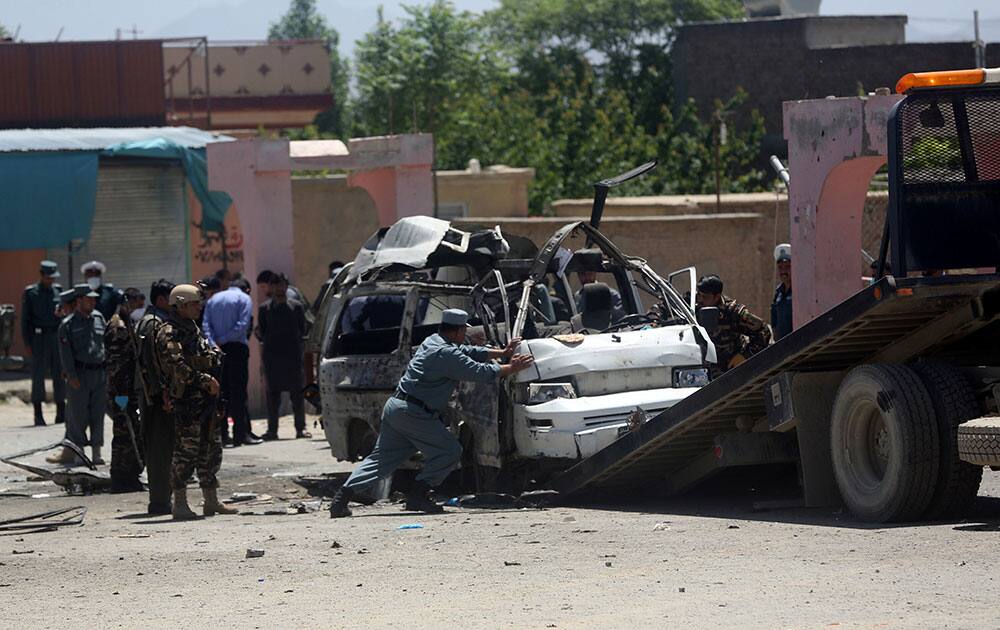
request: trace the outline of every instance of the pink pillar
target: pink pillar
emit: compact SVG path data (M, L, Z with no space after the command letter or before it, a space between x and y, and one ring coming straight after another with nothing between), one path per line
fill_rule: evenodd
M264 269L290 273L294 267L291 183L291 164L287 140L244 139L232 142L209 144L207 148L209 189L225 191L231 195L238 212L244 239L244 273L251 283L255 307L262 302L262 296L258 295L255 280L258 273ZM263 377L258 343L251 339L249 399L251 413L256 414L264 408Z
M380 226L390 226L402 217L420 215L434 216L433 165L434 152L433 137L429 134L406 134L402 135L351 139L347 142L347 152L327 155L304 155L292 158L295 170L313 170L326 169L349 170L348 185L364 188L376 204Z
M871 178L885 161L888 112L901 96L872 96L789 102L784 103L784 130L788 145L791 182L789 197L791 229L794 327L798 328L859 290L861 262L861 217Z

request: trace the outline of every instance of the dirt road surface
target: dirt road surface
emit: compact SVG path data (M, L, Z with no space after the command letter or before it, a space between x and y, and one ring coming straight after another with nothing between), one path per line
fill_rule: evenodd
M325 512L268 515L311 497L295 478L350 470L331 459L317 429L315 440L285 440L225 451L221 493L254 492L272 499L239 505L245 514L180 523L145 515L145 494L70 496L50 482L28 481L23 471L0 464L0 520L78 504L89 508L83 525L51 532L0 536L0 626L10 628L319 628L373 627L564 628L1000 628L1000 475L987 472L974 517L964 522L892 527L862 527L837 510L752 511L754 500L792 494L794 488L745 475L729 476L678 501L528 510L452 509L443 517L407 514L391 503L356 509L353 519L330 520ZM0 452L5 454L61 439L62 427L31 428L31 407L16 399L0 405ZM246 558L247 548L263 549L263 557ZM292 435L290 418L284 418L282 435ZM192 503L200 505L200 491L191 489Z

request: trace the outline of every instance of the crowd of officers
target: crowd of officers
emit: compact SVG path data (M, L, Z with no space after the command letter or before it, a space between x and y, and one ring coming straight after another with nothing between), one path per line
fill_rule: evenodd
M143 491L139 477L145 467L147 473L150 514L171 514L178 520L197 518L187 502L187 487L195 472L204 497L203 515L237 513L219 501L217 491L227 413L222 397L223 351L198 327L206 297L214 288L205 283L176 285L162 278L151 285L148 298L135 289L119 290L103 282L104 264L91 260L81 268L87 281L64 291L56 281L60 276L56 262L41 261L39 281L25 288L22 303L22 332L32 364L32 397L35 425L46 425L42 410L46 377L52 379L57 423L65 423L65 438L78 448L89 444L94 465L103 464L104 415L112 417L111 488L113 492ZM260 314L267 319L258 333L266 349L272 337L284 338L274 320L299 303L280 295L279 304L264 303ZM72 465L79 461L76 449L67 447L47 458L50 463ZM295 400L297 436L307 437L301 400ZM277 404L269 399L269 432L277 437ZM277 387L301 392L302 384L286 377ZM295 331L300 342L291 346L301 351L301 324ZM275 273L277 281L288 281ZM245 401L239 411L245 413Z

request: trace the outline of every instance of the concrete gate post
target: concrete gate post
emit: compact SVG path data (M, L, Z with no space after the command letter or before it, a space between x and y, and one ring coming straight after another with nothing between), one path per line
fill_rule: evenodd
M232 142L207 144L208 180L210 189L225 191L231 195L239 217L244 239L243 273L251 282L255 318L257 306L264 300L257 293L255 278L264 268L289 273L294 269L292 207L289 148L287 140L244 139ZM250 364L249 407L254 415L264 408L263 375L259 345L256 341L250 341Z
M788 147L791 182L789 196L791 242L793 254L793 324L796 329L861 289L861 223L864 206L871 178L886 160L887 118L892 107L902 96L887 95L784 102L784 129Z

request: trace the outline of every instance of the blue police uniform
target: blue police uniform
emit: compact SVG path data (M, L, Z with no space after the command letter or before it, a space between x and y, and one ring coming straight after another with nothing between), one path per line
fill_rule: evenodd
M37 423L40 419L40 405L45 399L45 377L52 377L54 399L60 410L58 421L62 420L61 413L65 395L64 381L61 376L57 338L56 334L60 319L56 313L61 288L57 283L47 287L39 282L25 287L22 299L21 324L22 337L32 353L32 377L31 400L36 406ZM49 261L41 261L41 273L49 277L55 278L59 277L56 263Z
M106 378L104 338L106 323L100 312L95 309L88 317L76 312L66 317L59 326L58 332L60 356L63 370L68 380L79 379L79 388L68 387L69 412L66 424L66 438L81 447L87 444L100 448L104 442L104 418L106 407ZM89 442L85 435L89 428Z
M792 290L790 287L786 288L784 284L779 284L776 289L775 293L771 306L771 322L774 340L777 340L789 334L792 330L793 323L792 316Z
M482 347L452 344L437 333L423 341L410 362L395 394L386 402L382 412L379 436L372 452L354 471L343 486L354 494L371 497L373 488L419 450L424 456L423 468L416 479L430 487L438 486L459 463L462 451L461 445L440 419L440 414L446 407L458 381L492 382L499 378L500 366L489 361L489 350Z

